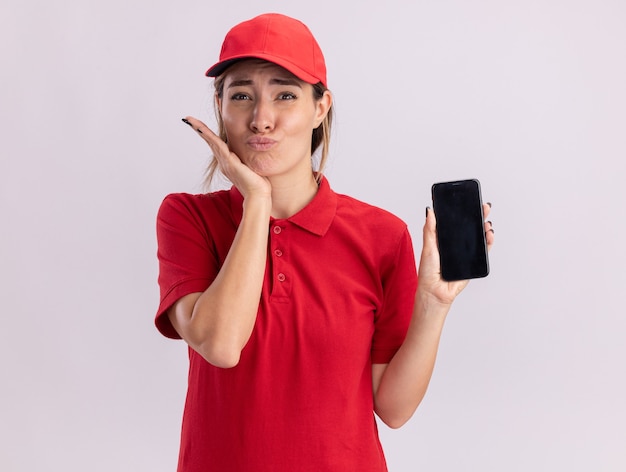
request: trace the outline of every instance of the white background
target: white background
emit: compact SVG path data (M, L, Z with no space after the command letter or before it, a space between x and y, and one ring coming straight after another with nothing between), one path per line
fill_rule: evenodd
M186 381L186 351L183 343L163 339L152 325L158 301L155 214L164 195L176 191L199 192L209 151L179 118L191 113L212 123L211 81L202 74L217 58L222 39L231 25L270 10L301 18L312 29L325 52L337 113L328 178L335 189L392 211L409 223L419 253L425 206L430 204L430 185L435 181L475 177L481 179L484 199L492 202L497 241L491 256L491 276L472 282L456 303L448 319L431 388L416 415L400 431L379 428L391 471L626 471L625 307L626 5L622 0L426 1L344 2L243 1L235 2L127 0L53 2L5 0L0 4L0 260L2 323L0 330L0 470L5 471L174 471Z

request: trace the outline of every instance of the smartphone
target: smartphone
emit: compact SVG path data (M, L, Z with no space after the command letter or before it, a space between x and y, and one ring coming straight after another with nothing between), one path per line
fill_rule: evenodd
M448 281L461 280L486 277L489 273L489 267L480 183L477 179L462 180L436 183L432 185L432 195L433 207L437 223L436 228L442 278Z

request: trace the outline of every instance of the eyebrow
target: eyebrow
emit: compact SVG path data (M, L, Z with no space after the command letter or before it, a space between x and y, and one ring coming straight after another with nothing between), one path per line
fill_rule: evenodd
M301 85L298 80L290 78L270 78L270 84L275 85L292 86L296 86L301 88ZM254 82L250 79L236 79L228 84L228 88L236 87L241 86L251 86Z

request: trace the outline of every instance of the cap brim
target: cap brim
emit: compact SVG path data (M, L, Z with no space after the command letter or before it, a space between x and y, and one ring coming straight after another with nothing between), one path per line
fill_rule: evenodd
M212 66L206 71L205 75L209 77L217 77L226 71L231 65L244 59L252 59L254 58L264 60L280 66L287 70L303 81L313 85L323 81L307 72L295 65L283 59L264 54L252 55L245 55L232 57L226 60L217 63Z

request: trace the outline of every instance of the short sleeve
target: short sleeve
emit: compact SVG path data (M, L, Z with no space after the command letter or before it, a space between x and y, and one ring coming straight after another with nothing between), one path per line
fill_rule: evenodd
M417 273L414 252L410 234L405 225L405 230L401 234L394 257L382 268L381 275L383 290L383 302L375 318L375 327L372 344L371 359L373 363L388 363L393 357L404 341L412 315L417 283Z
M204 291L214 279L219 269L218 257L201 212L195 200L198 196L183 194L170 194L163 200L157 215L157 237L159 269L158 281L160 289L160 301L155 320L156 327L164 336L175 339L181 338L171 324L166 312L180 298L191 293Z

